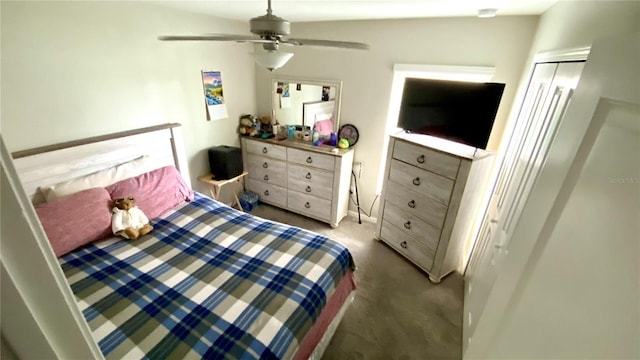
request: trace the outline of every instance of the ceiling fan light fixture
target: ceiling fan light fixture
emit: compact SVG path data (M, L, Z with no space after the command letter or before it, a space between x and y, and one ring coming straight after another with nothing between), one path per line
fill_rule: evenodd
M255 61L260 65L266 68L270 71L273 71L283 66L293 57L294 53L271 51L267 51L269 52L255 54Z

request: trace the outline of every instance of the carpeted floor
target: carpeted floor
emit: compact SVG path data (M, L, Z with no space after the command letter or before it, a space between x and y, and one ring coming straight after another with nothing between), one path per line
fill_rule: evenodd
M462 339L463 278L455 273L449 275L438 285L430 283L427 275L383 243L374 239L375 224L363 221L360 225L355 218L348 217L344 218L337 229L333 229L328 225L269 205L261 204L250 213L261 217L311 230L325 235L346 245L352 253L358 268L356 272L358 289L353 303L346 313L324 355L322 360L384 359L462 359Z

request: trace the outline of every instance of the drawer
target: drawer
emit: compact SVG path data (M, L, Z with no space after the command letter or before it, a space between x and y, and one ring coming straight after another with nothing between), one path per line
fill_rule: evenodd
M286 148L283 146L271 144L264 142L257 141L253 140L245 140L246 147L246 151L249 153L257 154L277 159L286 160Z
M452 179L456 178L460 163L460 159L454 156L435 151L424 147L398 140L394 141L393 157L404 162Z
M291 148L287 148L287 157L288 161L304 165L318 168L333 171L334 167L335 160L334 156L307 151Z
M448 205L453 187L455 181L442 176L405 163L401 161L393 159L391 164L389 178L397 183L434 199L446 205Z
M400 207L389 202L385 202L383 213L383 220L395 226L403 232L411 236L435 252L437 248L441 232L441 230L414 216L400 209Z
M427 247L421 244L410 236L404 233L398 228L383 220L381 234L383 240L397 250L398 252L414 261L418 265L428 271L430 271L432 266L435 252Z
M258 194L261 201L267 202L282 207L286 207L287 201L287 192L285 188L253 179L249 179L249 189L254 192Z
M289 190L287 198L288 204L288 208L294 211L310 215L322 220L330 221L331 205L331 201L302 193Z
M406 213L425 221L441 230L448 207L424 195L423 195L398 184L393 181L389 180L387 186L385 200L397 206Z
M297 165L289 164L288 169L288 175L287 188L299 192L306 193L330 200L332 199L333 181L333 172Z
M286 162L277 160L262 156L254 155L249 154L247 160L249 177L257 180L282 186L286 186Z

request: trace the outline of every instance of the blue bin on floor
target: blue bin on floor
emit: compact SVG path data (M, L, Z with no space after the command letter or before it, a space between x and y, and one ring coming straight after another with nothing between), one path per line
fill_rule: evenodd
M249 191L244 191L244 192L240 194L239 198L240 204L245 211L249 212L254 209L253 208L257 206L259 197L256 193Z

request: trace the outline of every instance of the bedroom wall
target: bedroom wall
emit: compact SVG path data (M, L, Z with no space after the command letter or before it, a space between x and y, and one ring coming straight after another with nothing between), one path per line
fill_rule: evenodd
M233 43L171 43L158 41L157 36L163 34L182 34L246 32L246 23L184 12L142 2L17 2L1 1L1 60L2 92L1 127L8 149L14 151L81 138L170 122L182 123L193 186L197 191L207 191L196 180L197 176L208 170L205 148L222 144L239 146L237 128L239 114L255 112L255 77L251 46ZM200 70L221 70L229 118L218 121L206 121Z
M640 1L591 1L583 0L579 2L565 1L559 2L546 12L541 17L532 48L532 54L545 51L588 45L598 39L623 34L640 31Z
M292 76L322 79L335 79L343 81L341 124L352 123L360 130L360 140L356 146L355 160L363 163L359 191L362 208L368 212L375 197L388 107L393 74L393 65L397 63L474 66L496 66L495 81L507 84L489 144L490 148L495 149L500 139L512 101L527 59L538 21L538 16L517 16L488 19L468 18L444 18L297 23L292 25L292 33L297 37L359 41L371 44L370 51L342 50L308 47L285 48L296 55L282 68L273 74L262 68L256 69L258 109L260 114L269 114L269 82L274 75ZM375 217L380 203L376 202L372 212Z

